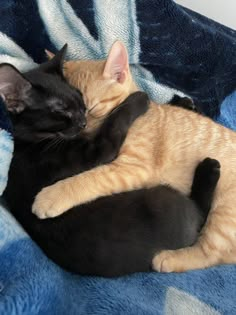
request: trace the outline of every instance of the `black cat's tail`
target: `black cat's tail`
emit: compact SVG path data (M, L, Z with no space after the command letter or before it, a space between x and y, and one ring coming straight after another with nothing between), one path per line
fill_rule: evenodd
M208 157L203 160L203 161L199 163L195 171L190 197L196 203L200 210L205 223L209 212L211 208L214 195L217 184L220 177L220 165L219 161Z
M182 97L176 94L175 94L171 100L170 99L169 104L175 106L179 107L192 111L196 112L201 113L201 112L195 105L192 99L188 97Z

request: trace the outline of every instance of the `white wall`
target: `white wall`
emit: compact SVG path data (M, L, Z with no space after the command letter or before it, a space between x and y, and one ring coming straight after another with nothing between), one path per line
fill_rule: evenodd
M232 28L236 30L236 0L176 0L174 1L192 10L200 13L212 19Z

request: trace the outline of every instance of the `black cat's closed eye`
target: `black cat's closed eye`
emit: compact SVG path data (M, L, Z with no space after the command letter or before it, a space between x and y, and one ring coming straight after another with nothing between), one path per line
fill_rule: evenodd
M68 118L72 118L72 116L73 116L71 112L68 112L63 109L55 108L53 108L50 110L51 114L56 114L54 115L62 116Z

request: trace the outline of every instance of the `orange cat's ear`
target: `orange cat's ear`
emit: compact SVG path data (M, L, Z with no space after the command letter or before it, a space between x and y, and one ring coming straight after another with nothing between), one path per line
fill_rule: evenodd
M56 54L54 54L48 50L46 48L45 51L46 55L49 60L53 58L55 55Z
M128 76L129 71L128 54L126 49L123 43L119 41L116 41L111 48L107 59L103 73L103 77L107 79L113 79L120 83L124 83Z

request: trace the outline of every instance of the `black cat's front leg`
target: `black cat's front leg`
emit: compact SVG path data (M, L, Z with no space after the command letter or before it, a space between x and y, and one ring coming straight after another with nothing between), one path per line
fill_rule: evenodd
M84 149L84 158L89 164L89 168L96 166L100 164L105 164L110 162L114 160L118 155L121 147L124 141L130 127L135 120L142 115L145 114L148 109L149 105L149 99L146 93L142 92L135 92L129 96L126 100L109 115L105 120L94 139L90 140L86 145Z

